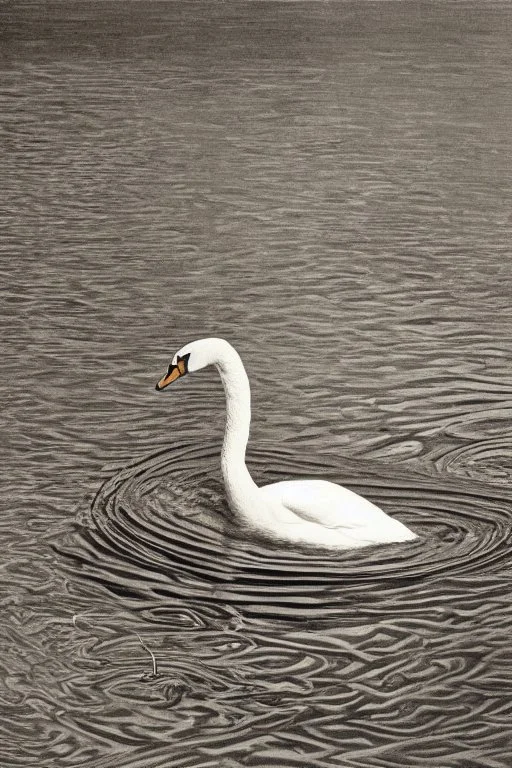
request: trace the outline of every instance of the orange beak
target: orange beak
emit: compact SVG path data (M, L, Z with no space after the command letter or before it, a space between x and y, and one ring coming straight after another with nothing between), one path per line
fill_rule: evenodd
M175 381L186 373L186 365L184 360L179 360L177 365L171 365L168 370L165 376L160 379L160 380L156 385L156 390L160 391L167 387L170 384Z

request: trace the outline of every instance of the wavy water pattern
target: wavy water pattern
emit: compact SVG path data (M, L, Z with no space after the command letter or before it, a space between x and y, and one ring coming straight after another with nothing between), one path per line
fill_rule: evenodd
M251 533L239 528L227 509L213 446L208 449L183 443L133 465L108 480L80 517L80 540L84 563L94 563L91 573L99 578L99 564L118 576L110 581L114 588L124 568L124 590L129 592L130 573L135 594L145 585L144 592L216 600L222 599L257 612L259 597L262 611L268 613L272 604L279 606L279 616L300 606L300 617L319 608L324 615L329 606L336 612L349 584L355 590L390 586L398 578L407 592L416 579L499 570L510 555L510 505L497 492L479 496L471 485L444 486L441 482L427 484L418 478L405 479L395 472L390 476L365 474L364 480L344 479L345 484L376 499L379 504L392 511L419 535L418 542L332 554L309 550L285 555L277 542L258 542ZM284 477L317 476L340 481L338 463L326 456L314 462L299 459L291 450L253 452L250 458L263 484ZM74 541L68 552L77 557L80 550Z
M330 456L303 461L291 450L253 450L249 462L260 482L301 475L330 477L366 493L420 534L417 542L334 554L319 550L290 551L249 536L231 519L219 481L217 449L186 443L169 447L112 475L90 503L84 503L73 535L57 546L71 565L71 573L118 596L147 623L147 636L164 668L151 684L173 709L172 722L159 723L157 701L152 702L138 733L166 745L123 758L129 766L198 765L303 765L395 766L408 759L412 765L505 765L510 753L502 734L511 710L512 660L508 648L508 625L511 619L511 503L496 490L482 496L472 483L422 480L380 466L366 467L364 480L356 475L360 465L343 459L343 472ZM129 683L113 674L109 695L131 695ZM115 766L118 757L98 761L98 766ZM93 634L98 630L86 620L81 629ZM491 744L497 757L485 758ZM122 736L136 745L134 733Z
M10 768L504 768L512 766L512 654L511 468L512 230L512 6L505 0L279 2L22 0L0 5L0 151L1 159L0 276L2 284L0 563L0 766ZM189 376L160 396L153 388L177 348L194 337L226 336L240 352L251 380L253 415L248 462L258 484L302 476L329 478L368 497L419 533L416 542L336 554L281 546L242 530L229 512L220 480L219 453L224 423L224 395L215 370Z

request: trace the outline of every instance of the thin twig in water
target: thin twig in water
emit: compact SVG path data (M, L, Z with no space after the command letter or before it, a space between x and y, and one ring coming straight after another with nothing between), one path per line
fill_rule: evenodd
M155 678L158 674L156 657L155 656L149 647L145 644L140 636L136 631L135 633L137 637L138 637L139 641L142 646L150 655L152 659L153 669L153 675Z
M157 677L158 673L156 657L148 646L144 642L139 634L136 631L135 634L143 648L150 654L152 660L152 664L153 668L152 677ZM76 629L80 629L77 623L78 619L85 622L92 630L94 627L88 620L83 618L80 614L73 614L72 619L72 624Z

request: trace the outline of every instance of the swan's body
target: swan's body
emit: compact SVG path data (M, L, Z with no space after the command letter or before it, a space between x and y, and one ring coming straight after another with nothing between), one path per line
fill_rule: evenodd
M242 362L236 350L226 340L211 338L189 343L175 355L167 373L156 386L159 391L187 372L192 372L211 364L217 367L225 389L227 412L226 427L221 462L224 481L230 508L244 524L272 538L288 542L342 549L348 549L381 543L400 542L416 539L416 535L400 522L391 518L375 505L346 488L324 480L312 479L285 481L261 487L256 486L246 466L245 457L251 418L249 381Z

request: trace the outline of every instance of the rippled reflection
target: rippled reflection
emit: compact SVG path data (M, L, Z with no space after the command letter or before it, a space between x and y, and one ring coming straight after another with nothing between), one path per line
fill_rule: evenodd
M510 506L496 490L481 496L472 483L422 479L366 463L364 479L360 476L361 464L325 456L304 462L294 450L252 451L250 464L259 481L269 482L282 476L321 475L361 489L420 534L418 541L334 554L315 550L292 551L252 538L232 521L220 482L216 446L200 447L190 443L174 445L122 469L107 481L90 503L83 504L74 533L56 544L68 561L68 570L87 584L96 582L119 598L145 621L145 639L160 660L159 676L141 688L138 675L151 664L136 638L113 634L100 641L98 619L81 619L82 643L99 638L85 656L93 661L131 653L132 664L96 673L110 696L150 709L135 729L127 723L109 726L128 743L150 738L167 741L167 746L141 753L151 766L163 766L170 755L177 765L210 765L225 758L230 766L249 748L256 761L299 766L312 763L330 766L342 758L357 766L395 765L409 754L447 755L456 748L484 749L502 729L511 707L506 703L512 681L507 635L512 615L510 596ZM468 721L485 713L486 725L469 735ZM431 731L446 734L438 750ZM463 729L463 740L449 735ZM109 759L97 765L115 765Z
M88 574L126 596L154 598L161 617L163 597L229 601L245 614L274 614L303 620L312 613L339 618L339 608L355 593L371 592L372 602L403 590L402 612L409 599L417 607L414 585L430 579L497 570L510 555L510 505L495 492L481 496L469 485L405 478L398 473L369 473L366 464L364 480L347 477L351 487L368 495L391 514L397 516L420 536L417 542L332 553L316 549L282 549L278 542L256 540L252 532L244 531L231 516L226 503L213 446L207 449L181 444L124 469L105 484L90 505L85 505L77 533L72 539L67 552L84 563ZM333 458L318 456L315 462L307 462L291 451L253 452L251 457L261 482L272 482L284 477L322 477L347 484ZM347 462L342 460L344 473L348 473Z

